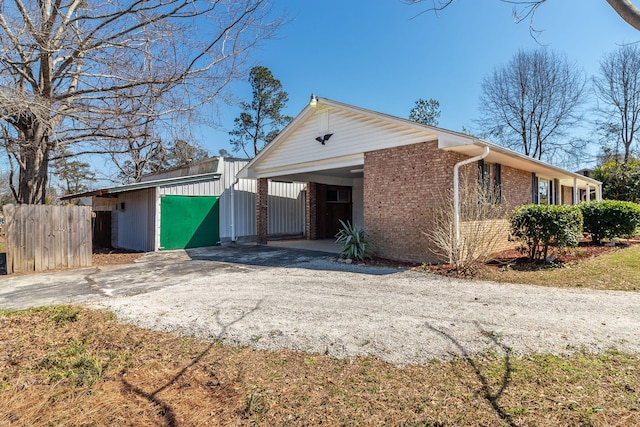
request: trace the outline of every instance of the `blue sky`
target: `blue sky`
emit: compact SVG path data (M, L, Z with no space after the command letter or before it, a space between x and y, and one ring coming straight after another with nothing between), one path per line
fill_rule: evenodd
M613 51L619 44L640 41L640 33L629 26L612 10L605 0L550 0L537 10L533 26L542 31L535 41L529 33L529 21L515 24L512 18L513 6L497 0L459 0L436 16L432 11L416 16L429 7L430 2L408 5L400 0L274 0L277 10L286 14L290 20L274 39L263 42L251 59L252 64L269 67L290 95L286 114L294 116L306 105L312 91L319 96L406 118L418 97L439 99L442 114L438 126L456 131L475 127L482 79L496 67L507 62L517 50L535 48L541 45L565 54L589 76L596 74L602 54ZM221 147L230 151L228 132L240 109L221 106L220 128L201 128L200 142L215 155ZM249 83L236 83L231 88L236 97L249 102L251 95Z

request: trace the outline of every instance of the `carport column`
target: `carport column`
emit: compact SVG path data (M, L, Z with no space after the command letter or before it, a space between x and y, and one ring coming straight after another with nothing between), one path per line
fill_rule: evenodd
M317 240L317 235L317 188L316 183L308 181L307 186L305 205L305 234L307 240Z
M257 244L267 244L268 222L268 178L258 178L257 181L256 208L256 224Z

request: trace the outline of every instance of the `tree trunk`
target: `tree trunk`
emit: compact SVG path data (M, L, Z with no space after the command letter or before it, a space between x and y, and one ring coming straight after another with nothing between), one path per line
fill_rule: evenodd
M48 181L48 170L50 149L48 142L48 135L43 131L42 126L36 123L21 131L23 139L20 150L20 170L18 186L18 198L17 202L21 204L46 204L46 192Z

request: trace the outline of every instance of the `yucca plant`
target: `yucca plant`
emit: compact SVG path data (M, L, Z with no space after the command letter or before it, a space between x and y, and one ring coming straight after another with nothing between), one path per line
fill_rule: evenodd
M372 247L368 241L368 237L365 230L357 226L352 226L348 220L345 224L341 219L340 222L342 228L336 235L336 243L341 247L339 256L342 258L357 260L361 261L368 257Z

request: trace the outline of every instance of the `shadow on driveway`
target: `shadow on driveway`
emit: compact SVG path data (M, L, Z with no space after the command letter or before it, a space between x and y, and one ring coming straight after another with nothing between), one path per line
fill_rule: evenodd
M298 268L327 271L341 271L377 275L385 275L403 271L396 268L337 263L336 254L332 253L312 250L277 247L271 247L266 245L244 244L189 249L185 251L191 260L204 261L212 261L265 267Z

